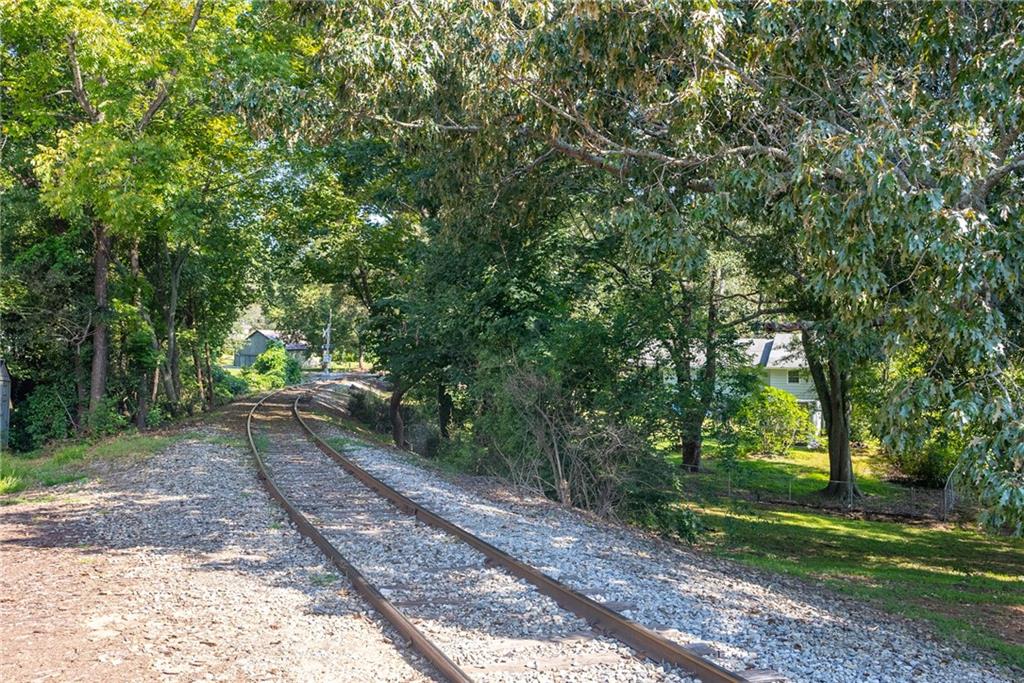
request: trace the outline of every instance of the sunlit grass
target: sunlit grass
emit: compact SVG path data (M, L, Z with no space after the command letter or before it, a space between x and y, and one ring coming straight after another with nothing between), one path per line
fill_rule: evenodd
M794 448L784 457L745 456L737 459L728 469L719 456L719 443L713 438L705 438L702 464L703 472L697 476L684 478L683 483L688 493L712 499L745 493L754 496L784 500L805 501L814 497L826 486L829 480L828 452L824 449ZM883 474L875 467L873 454L868 450L854 452L852 458L855 477L862 492L868 495L884 498L898 498L907 492L903 487L883 480ZM655 446L670 463L679 464L681 459L677 448L667 441L660 441Z
M1024 646L1010 640L981 608L1005 610L1005 623L1012 621L1016 610L1024 605L1024 540L990 536L972 529L953 526L915 526L897 523L860 520L813 512L767 509L741 504L704 505L696 506L711 529L702 543L707 550L767 571L789 574L821 582L842 593L872 602L886 611L928 621L939 632L995 654L1003 663L1024 668Z
M146 457L164 448L183 436L181 435L147 434L133 433L93 442L84 441L60 444L24 454L13 455L5 452L0 462L0 494L9 494L32 488L53 486L81 479L87 476L86 469L89 463L103 459L109 460Z

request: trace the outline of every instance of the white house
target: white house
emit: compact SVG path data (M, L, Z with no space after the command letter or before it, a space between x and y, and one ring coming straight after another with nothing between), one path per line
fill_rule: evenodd
M777 333L771 338L741 338L736 341L736 346L747 360L750 366L757 369L762 383L787 392L794 396L799 404L807 410L817 431L822 429L822 412L816 389L807 364L800 339L797 335L789 333ZM657 345L651 345L641 357L640 362L645 365L661 365L669 355ZM674 384L677 380L670 368L664 368L665 383ZM703 356L694 359L698 365L703 363Z
M822 412L813 380L805 357L800 339L797 335L788 333L777 333L771 338L747 338L737 340L737 346L745 352L751 366L758 369L760 377L765 384L792 394L809 412L816 429L820 431L822 424Z

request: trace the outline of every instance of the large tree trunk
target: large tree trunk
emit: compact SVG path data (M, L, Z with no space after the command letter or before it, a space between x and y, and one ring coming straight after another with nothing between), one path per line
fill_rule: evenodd
M180 362L180 352L177 341L176 327L177 323L177 311L181 270L186 259L185 252L180 253L172 260L166 244L163 244L164 256L170 268L170 277L168 299L165 311L165 322L167 338L167 352L162 376L165 392L173 410L177 411L181 395Z
M450 426L452 418L453 406L453 401L443 382L438 382L438 424L441 437L445 439L450 439Z
M716 268L711 270L708 293L707 317L704 344L705 360L703 368L699 372L697 391L697 405L692 408L691 413L685 421L681 448L682 464L685 472L699 472L701 468L703 433L703 424L712 406L717 378L717 369L719 298L722 280L720 271Z
M823 364L810 338L810 331L804 331L801 336L806 358L822 408L828 440L830 471L829 483L822 491L822 496L850 502L863 496L856 483L852 465L849 424L850 417L849 388L849 378L839 359L831 353Z
M685 472L694 473L699 472L701 467L702 449L703 438L702 429L704 416L702 415L700 419L693 418L693 422L687 426L681 439L681 448L682 468Z
M94 225L95 248L94 257L94 293L96 304L96 318L93 330L93 350L90 387L89 414L90 418L95 417L106 391L109 349L109 325L108 270L110 259L112 239L103 223L97 221Z
M396 382L390 397L389 406L389 417L391 422L393 439L395 444L398 448L405 449L406 445L404 434L404 422L401 413L401 403L405 392L400 383Z
M168 374L174 388L174 402L179 403L181 396L180 356L180 350L177 339L177 311L179 295L180 275L184 259L176 259L175 266L172 270L168 305L166 317L167 335L167 352Z

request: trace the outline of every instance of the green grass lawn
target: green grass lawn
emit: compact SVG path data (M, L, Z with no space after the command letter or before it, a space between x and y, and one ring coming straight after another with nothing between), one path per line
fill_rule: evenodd
M841 516L789 510L771 510L745 504L697 507L711 529L702 544L710 551L759 568L820 581L842 593L867 600L883 610L931 622L936 631L995 654L1000 661L1024 670L1024 544L1024 540L990 536L971 529L941 525L919 525L851 519Z
M826 450L793 449L785 458L744 457L735 462L731 474L718 459L717 443L710 439L705 452L704 473L682 477L681 504L700 513L709 530L699 543L705 550L761 569L819 581L840 592L867 601L885 611L929 622L935 631L993 654L1001 662L1024 670L1024 546L1024 540L988 535L966 525L863 520L825 511L752 503L756 499L789 500L813 503L828 480L828 459ZM884 480L869 451L854 455L854 467L858 482L873 510L906 502L907 488ZM666 459L678 463L679 455L663 447Z
M93 442L63 443L28 453L15 455L5 452L0 460L0 494L16 493L25 489L57 485L84 478L88 464L99 459L115 459L147 456L171 444L183 435L147 434L133 433Z
M825 449L793 448L786 457L745 456L735 461L731 473L718 459L718 442L711 437L704 442L703 473L684 481L687 493L712 501L729 496L730 491L735 495L743 493L764 498L803 501L813 500L828 483L828 455ZM874 457L870 451L859 451L852 454L854 473L861 491L875 498L901 498L907 493L904 487L883 480L881 472L873 465ZM668 460L677 465L680 461L680 453L665 441L657 445Z

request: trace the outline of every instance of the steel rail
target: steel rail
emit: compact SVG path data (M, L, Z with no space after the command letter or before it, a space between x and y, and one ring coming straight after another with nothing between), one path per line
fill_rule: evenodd
M301 394L292 405L293 414L306 433L319 449L367 487L390 502L401 511L414 516L419 520L452 535L478 550L495 563L532 584L541 592L555 600L559 605L636 650L640 654L679 667L698 676L703 683L749 683L752 679L731 671L697 654L638 623L627 618L512 556L430 510L381 481L350 459L341 454L311 429L300 413L298 406ZM771 680L763 676L765 672L758 671L757 680Z
M257 466L258 475L267 491L284 509L301 534L312 540L340 571L344 573L357 591L432 665L451 683L472 683L473 679L452 661L345 558L312 524L285 495L273 481L255 444L252 429L253 416L266 400L284 391L279 390L261 398L249 412L246 422L246 431L250 447Z

